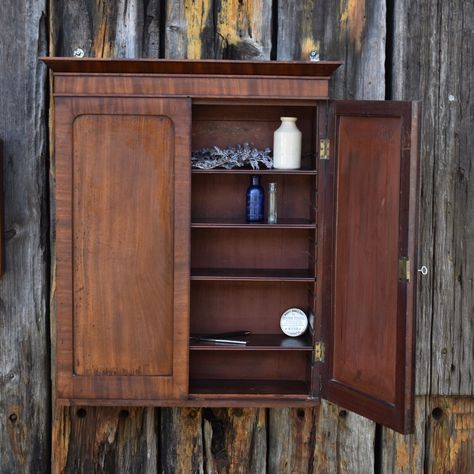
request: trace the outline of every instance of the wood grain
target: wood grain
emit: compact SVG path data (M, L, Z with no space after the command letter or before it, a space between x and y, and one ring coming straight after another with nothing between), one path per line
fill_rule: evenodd
M312 472L313 468L312 463L314 460L313 453L316 442L316 433L314 429L318 412L318 408L297 409L283 408L270 410L268 425L269 436L268 447L269 451L272 455L269 458L268 472L276 474L287 474Z
M178 1L166 2L165 22L165 41L164 50L166 58L184 58L193 59L208 58L212 59L215 57L214 50L215 39L214 34L214 9L212 0L176 0Z
M178 96L201 96L211 98L227 98L231 95L237 98L270 99L291 99L294 95L295 90L298 90L298 96L302 99L326 99L328 95L328 78L313 79L290 77L274 77L271 81L265 80L259 80L255 77L225 77L224 81L222 75L208 76L182 76L178 82L175 76L169 74L159 78L147 76L141 77L135 76L103 75L99 77L92 75L63 75L59 73L55 77L55 90L58 95L97 95L101 96L115 94L125 96L133 94L140 94L144 96L161 96L165 95Z
M73 56L74 51L79 48L83 50L85 57L125 57L134 58L143 56L150 57L158 57L160 49L160 17L162 8L160 0L108 1L82 0L53 0L50 6L51 37L54 43L53 47L57 56Z
M68 1L57 0L50 2L49 17L49 27L50 35L49 54L53 56L58 55L71 56L76 48L82 48L86 56L106 57L120 52L120 56L141 56L158 57L160 49L160 23L163 10L160 0L148 0L144 2L96 2L92 0L76 0ZM53 433L62 433L65 438L61 443L54 443L53 458L55 472L62 472L57 465L58 460L65 458L68 452L67 446L71 440L71 431L66 429L70 425L76 434L72 439L71 452L78 451L71 456L80 456L80 446L88 443L88 434L78 430L80 421L66 408L56 408L61 416L55 416L53 422ZM149 425L139 425L141 437L147 440L147 444L141 444L147 449L126 453L123 460L134 472L142 468L144 472L157 472L157 455L156 450L158 435L154 427ZM64 472L114 471L113 468L101 469L101 457L96 450L95 454L88 459L89 469L76 469L74 464L64 465ZM135 413L138 419L158 416L153 409L137 409ZM127 445L129 436L126 425L118 424L118 432ZM91 423L90 438L100 437L100 427ZM102 409L98 407L97 412L102 414ZM122 16L117 14L120 8Z
M156 412L153 408L109 407L76 407L66 408L62 407L55 409L53 417L53 427L52 440L53 456L52 473L88 473L92 472L105 473L126 473L135 472L150 474L157 472L158 454L156 439L158 435L157 428Z
M244 1L234 0L214 0L215 18L215 28L214 35L216 43L215 58L231 59L235 60L246 59L265 60L269 59L272 47L272 0L248 0Z
M278 0L277 7L276 56L278 60L294 59L307 60L310 52L314 50L319 52L321 60L344 59L344 65L337 71L331 84L330 97L337 99L385 99L385 67L386 1L382 0L323 2L308 0L296 2ZM314 461L315 472L338 472L337 461L343 441L338 442L334 441L334 450L330 451L325 444L317 444ZM375 431L374 425L351 413L348 418L351 422L351 428L361 437L353 443L359 444L361 440L373 440ZM322 225L318 232L319 243L318 250L318 257L319 272L330 270L332 264L324 261L322 256L323 248L332 237ZM369 448L369 456L359 459L360 465L349 464L354 472L371 472L373 468L373 450ZM320 410L320 426L327 424L332 427L333 420L323 407L332 406L322 403ZM280 417L278 425L274 425L273 430L286 431L288 426L294 426L289 418ZM327 137L326 125L321 120L319 125L320 137ZM318 219L322 218L324 200L318 200ZM318 285L317 304L321 302L325 289ZM331 441L335 434L333 428L327 434ZM319 166L328 167L332 164L321 161ZM269 455L278 457L278 451L272 450ZM319 179L318 190L324 189L323 183ZM317 325L326 324L321 318L317 319ZM295 438L299 435L293 430L290 437ZM340 472L352 472L344 466ZM325 190L326 195L331 191L328 186ZM363 453L367 450L360 444Z
M132 375L168 375L172 374L173 288L173 202L174 182L173 123L167 116L147 116L82 115L73 122L74 173L74 251L75 259L73 273L75 302L74 315L75 374L80 375L109 374Z
M472 209L471 122L468 117L473 95L468 93L472 78L472 1L438 2L401 0L393 3L394 12L385 12L385 2L321 1L289 2L279 0L277 40L273 50L289 50L289 59L306 58L306 53L318 43L323 58L346 59L346 65L333 84L334 97L383 98L387 86L388 96L405 100L423 99L424 121L422 176L422 234L420 241L422 260L430 269L429 275L421 280L419 299L423 308L418 312L417 391L426 395L431 391L472 394L472 316L468 309L472 307ZM76 47L85 45L86 55L100 55L122 50L113 31L115 23L138 45L124 49L153 57L158 57L160 7L165 2L148 0L146 9L132 4L130 9L144 12L149 29L141 32L140 13L136 22L114 13L112 2L53 0L49 17L44 2L10 2L6 1L0 6L0 23L9 48L0 49L2 71L9 72L0 83L0 131L5 142L6 214L6 265L26 269L2 278L2 315L15 314L15 324L6 323L7 336L0 344L4 370L0 378L1 391L8 407L16 406L23 422L10 439L0 423L1 442L2 468L7 471L47 470L48 435L44 429L47 398L43 382L32 384L33 378L14 374L35 374L35 380L41 379L46 342L43 296L48 291L43 262L47 239L47 198L44 192L44 182L45 168L31 163L44 163L45 91L44 70L38 69L34 60L37 53L44 54L46 43L45 23L49 20L51 33L50 54L70 55ZM318 420L318 433L313 472L373 472L373 424L350 413L339 418L339 408L324 402ZM429 414L428 397L421 397L416 406L418 449L406 460L404 445L414 438L396 435L400 443L395 451L384 445L382 472L447 472L467 472L462 458L473 451L471 430L463 431L464 444L453 443L453 460L459 452L458 463L445 462L446 454L436 458L437 447L432 442L435 432L427 429L429 422L419 405ZM190 427L177 418L167 425L163 423L163 433L176 448L161 463L162 470L174 460L189 473L188 440L199 436L200 421ZM69 449L80 455L82 446L95 436L95 429L67 431L68 422L80 426L73 413L65 410L65 416L54 425L75 437ZM152 448L147 459L145 450L126 453L131 472L157 472L155 452ZM207 28L201 56L214 57L214 14L208 14L203 27L195 28L195 37L200 37L199 28ZM100 450L94 450L85 472L121 472L102 462ZM291 429L286 440L298 439L295 426L283 414L271 429L274 434ZM25 345L36 357L20 360L19 340L26 340ZM388 44L389 61L384 69L384 27L393 38ZM177 49L177 39L165 36L167 56ZM268 453L268 459L275 457L284 463L277 450L287 447L278 442ZM298 456L288 463L287 472L299 472ZM455 432L449 429L438 432L446 445ZM191 461L200 469L205 455L197 454ZM64 443L55 443L55 452L67 453ZM78 465L68 464L64 472L80 472ZM25 308L32 308L36 318L26 320ZM157 446L156 433L151 430L149 446ZM187 43L188 30L185 23L180 33ZM197 6L192 14L201 13L200 3L188 1ZM387 14L394 14L395 32ZM267 450L263 448L257 453L265 460ZM285 39L281 33L285 30L294 32ZM172 431L183 437L173 442ZM18 107L22 100L27 101L30 107ZM100 440L102 429L99 423L96 434ZM400 461L390 463L392 452ZM465 397L465 406L472 407L472 401ZM360 49L355 47L357 37L361 38ZM184 2L168 1L168 7ZM178 472L170 467L164 472ZM126 427L119 423L119 432ZM445 133L446 119L450 124Z
M474 9L471 1L433 4L429 2L402 2L397 3L394 21L397 46L392 55L392 95L394 99L423 99L423 132L421 152L421 182L419 266L426 265L430 271L427 276L420 278L417 335L417 380L416 393L422 395L474 395L474 359L472 348L474 333L473 313L474 303L474 222L472 217L474 206L472 151L473 146L472 119L473 96L467 92L473 85L472 24L474 17ZM416 39L406 33L416 27Z
M148 100L70 98L55 101L56 178L57 286L57 344L56 377L58 398L83 399L138 399L181 398L187 391L189 304L189 195L190 105L187 99L164 100L160 99ZM89 116L93 122L102 120L100 141L94 140L94 132L86 127L90 145L97 145L93 150L81 148L80 125ZM133 384L126 374L137 369L127 357L144 361L148 351L169 356L164 365L152 363L133 375ZM108 153L113 143L121 145L110 157L124 163L119 168L104 158L96 170L84 156L84 151L92 159L97 158L95 148ZM152 341L140 343L141 334L136 334L134 326L141 326L144 334L163 331L173 335L171 341L156 346ZM162 130L165 135L172 130L167 159L159 152L163 148L156 140L159 135L155 121L161 126L163 118L173 123ZM124 334L119 328L127 324L114 322L117 314L125 317L124 311L143 318L142 322L130 321L131 326ZM89 335L93 342L99 333L111 345L104 351L95 347L102 342L89 345ZM142 244L147 248L145 262L156 260L151 268L133 253ZM167 308L160 301L154 285L158 285L170 298ZM162 325L156 322L156 307L161 305L167 316ZM133 175L144 178L143 186L136 188L126 181ZM110 288L100 277L112 271L116 287ZM122 214L127 205L121 205L117 198L124 190L128 195L128 213ZM134 155L133 145L137 146L147 160L139 166L140 162ZM149 196L163 202L165 210L158 212ZM75 219L86 221L95 232L89 234ZM162 264L164 271L159 282L154 282L155 271ZM85 194L73 176L81 177L88 188ZM130 275L135 275L130 282L122 272L124 259ZM172 158L174 163L172 172L160 173ZM141 229L138 236L131 228L127 229L129 222ZM111 212L114 218L109 222L102 216L103 212ZM165 240L158 246L150 231ZM94 289L84 288L87 278L91 278ZM151 270L154 277L147 282L142 280ZM144 116L155 125L151 133ZM105 182L109 177L113 178L108 191ZM99 270L95 266L95 259L102 260ZM120 302L124 292L129 292L126 301ZM88 252L96 253L92 261L88 260ZM135 298L136 308L126 305ZM89 266L87 275L82 274L84 265ZM127 121L128 133L123 129L123 120ZM173 201L169 200L169 191L173 189ZM93 307L103 299L100 309ZM146 302L150 297L153 302L151 307ZM114 369L105 369L109 362ZM102 317L95 320L96 311ZM86 365L81 370L78 362ZM169 241L173 234L171 248Z
M165 25L165 58L182 58L186 57L192 59L206 58L225 59L269 59L272 47L271 39L272 23L272 0L266 0L262 2L250 1L243 2L236 0L222 2L218 0L180 0L167 3Z
M202 58L221 58L222 53L232 55L232 59L269 59L270 50L267 42L270 37L269 8L270 2L267 0L252 10L248 9L247 2L229 1L222 4L229 9L216 15L217 7L209 0L202 0L202 8L190 10L196 15L188 25L189 31L193 33L191 37L191 55L178 46L179 57ZM206 410L204 417L204 468L206 473L225 472L249 472L262 473L266 471L267 443L266 411L261 409L231 410L222 409L217 412ZM242 24L226 12L243 11L250 19L255 35L249 28L242 41L237 32ZM165 53L165 57L177 57L172 55L176 44L190 43L188 39L182 39L178 36L172 41L167 41ZM205 25L198 33L194 27L196 21ZM177 32L186 38L187 32L185 28L180 28ZM182 26L184 14L175 15ZM182 425L176 424L172 430L179 433ZM182 4L183 0L177 2L167 2L168 7L173 4ZM178 444L175 451L181 451ZM219 29L219 36L214 28ZM259 44L260 38L265 40ZM169 25L167 20L166 24L167 30ZM192 3L187 0L183 3Z
M4 158L3 143L0 139L0 278L3 274L5 269L5 250L4 227L4 217L5 213L4 202Z
M413 350L414 306L413 289L416 282L415 274L412 268L406 281L398 275L398 261L401 256L415 262L415 246L417 178L418 121L416 104L407 103L340 101L335 104L334 118L336 143L334 153L336 182L335 221L333 317L330 326L327 386L325 381L323 391L327 398L383 424L408 432L412 427L413 381ZM320 177L330 179L329 175L321 173Z
M337 99L383 99L385 95L385 68L386 0L339 0L335 2L304 0L296 2L288 0L278 0L278 25L276 51L277 59L282 60L291 59L308 60L310 51L318 51L322 60L340 59L345 63L335 75L332 84L331 97Z
M418 396L416 400L417 419L415 433L409 436L402 436L389 430L384 430L382 465L383 472L393 472L405 474L425 471L435 473L453 472L466 473L470 472L473 460L474 446L474 411L472 400L468 397L462 397Z
M249 473L262 474L266 473L267 430L266 411L262 409L224 409L207 409L203 411L203 432L205 459L205 472L209 474L220 473L227 473L244 474Z
M312 458L312 469L307 472L341 473L364 472L374 472L375 456L374 446L375 438L375 424L369 420L322 400L315 421L315 443Z
M8 0L0 3L0 139L3 143L4 160L3 167L5 216L2 237L5 241L5 271L0 281L0 472L27 472L33 470L45 472L49 469L50 427L50 364L48 344L49 334L49 236L47 132L47 69L37 62L37 55L47 54L47 2L40 0L19 2Z
M166 408L160 410L161 415L160 424L161 435L160 454L160 472L168 474L174 474L179 472L193 474L202 474L204 471L204 465L205 461L203 449L204 440L202 427L203 423L202 414L203 410L200 408Z

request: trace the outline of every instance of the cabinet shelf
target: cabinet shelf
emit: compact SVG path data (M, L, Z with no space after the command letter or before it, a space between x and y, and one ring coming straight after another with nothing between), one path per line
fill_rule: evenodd
M277 281L300 282L314 282L315 278L314 274L310 270L302 269L246 269L234 268L230 269L226 268L197 268L191 270L191 280L225 281Z
M192 174L228 174L235 175L233 174L256 175L317 175L318 171L314 169L296 169L292 170L290 169L286 170L276 169L263 169L255 170L246 168L230 169L222 169L218 168L207 170L192 168Z
M257 223L248 223L243 219L233 218L197 218L192 222L191 227L194 228L233 228L237 229L240 228L244 229L246 228L269 229L316 229L316 223L308 219L283 218L279 218L277 224Z
M310 336L306 335L295 338L286 336L282 334L251 334L253 335L243 336L235 339L247 340L247 345L214 343L206 341L191 340L190 345L190 350L201 351L312 351L312 346Z
M306 381L292 380L249 380L195 379L191 379L189 388L191 397L195 397L201 395L205 395L210 397L215 396L220 398L227 397L231 398L235 396L264 397L287 396L293 398L308 398L309 394L309 385Z

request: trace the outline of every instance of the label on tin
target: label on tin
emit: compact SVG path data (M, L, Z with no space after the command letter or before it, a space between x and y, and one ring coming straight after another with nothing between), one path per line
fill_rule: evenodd
M305 313L301 309L297 308L290 308L285 311L281 317L280 322L280 326L283 333L288 336L295 337L301 336L306 331L308 324L308 319Z

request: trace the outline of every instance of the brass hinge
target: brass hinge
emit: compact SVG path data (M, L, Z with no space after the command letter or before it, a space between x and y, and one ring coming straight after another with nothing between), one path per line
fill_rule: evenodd
M324 362L325 352L325 347L324 342L320 341L319 341L315 343L314 348L314 357L316 362Z
M408 258L406 257L400 257L399 260L399 279L403 281L409 282L410 280L410 262Z
M327 139L320 139L320 145L319 158L323 160L329 160L330 144L330 140L326 138Z

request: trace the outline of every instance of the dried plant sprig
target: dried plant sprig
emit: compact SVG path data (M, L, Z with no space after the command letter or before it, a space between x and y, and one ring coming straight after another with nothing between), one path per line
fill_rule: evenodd
M202 169L212 169L220 167L226 169L231 169L250 165L255 170L260 169L260 164L267 168L273 168L272 150L268 148L261 150L251 146L247 143L239 144L233 147L220 148L216 146L209 148L203 148L192 153L192 167Z

